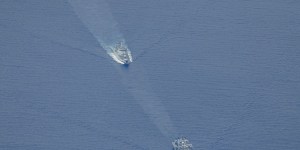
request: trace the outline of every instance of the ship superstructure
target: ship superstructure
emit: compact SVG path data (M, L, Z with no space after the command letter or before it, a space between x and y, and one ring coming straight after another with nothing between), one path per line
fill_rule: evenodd
M172 142L173 148L175 150L192 150L192 145L186 138L182 137L183 138L178 138Z
M115 45L116 46L109 48L112 50L109 53L109 54L113 59L119 63L127 65L131 63L132 62L132 58L131 53L129 49L127 47L123 42L120 42Z

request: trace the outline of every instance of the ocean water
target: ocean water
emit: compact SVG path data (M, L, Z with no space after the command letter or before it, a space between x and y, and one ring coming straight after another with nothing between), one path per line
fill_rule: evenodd
M128 149L132 150L149 149L172 150L171 142L178 136L185 136L190 140L196 150L242 149L283 150L295 150L300 148L300 41L300 2L293 0L258 1L234 0L230 1L166 0L162 1L128 0L89 1L73 5L71 1L54 0L50 1L27 1L5 0L0 2L0 150L37 150L68 149L109 150ZM112 34L126 40L134 58L133 63L126 67L116 63L107 53L98 39L108 38ZM113 21L114 33L102 37L103 28L97 28L98 24L108 28ZM106 3L90 9L85 7L94 2ZM106 13L108 17L90 13L89 9ZM113 20L106 24L101 24L108 20Z

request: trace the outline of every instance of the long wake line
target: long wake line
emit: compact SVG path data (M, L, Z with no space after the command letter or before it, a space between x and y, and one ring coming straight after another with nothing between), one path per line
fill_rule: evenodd
M112 49L113 49L120 43L122 43L128 50L130 52L127 45L125 40L119 29L118 24L114 19L109 8L108 4L103 0L69 0L69 2L73 8L75 12L79 18L93 35L106 52L108 54L117 62L120 63L118 59L116 59L115 55L113 55Z
M104 48L109 55L113 46L114 48L119 42L123 43L127 48L126 42L119 30L118 24L114 19L110 11L108 4L103 0L69 0L69 2L73 8L75 12L84 24L89 30L97 40L101 46ZM149 116L150 120L154 123L164 136L169 138L173 138L177 135L170 118L169 115L163 106L160 100L151 90L150 86L148 86L149 81L145 78L145 74L143 72L143 67L137 65L126 72L119 67L121 66L116 66L116 68L119 72L122 77L122 81L139 105L143 108L144 112ZM133 73L139 72L139 74L135 74Z

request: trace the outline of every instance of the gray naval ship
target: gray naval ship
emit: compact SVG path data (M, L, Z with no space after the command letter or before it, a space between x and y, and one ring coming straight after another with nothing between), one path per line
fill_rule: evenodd
M115 45L116 46L109 48L112 50L109 53L110 56L117 62L121 64L127 65L131 63L132 62L132 58L131 53L129 49L127 47L123 42L120 42Z
M192 144L184 137L180 138L175 139L172 143L173 147L173 150L192 150Z

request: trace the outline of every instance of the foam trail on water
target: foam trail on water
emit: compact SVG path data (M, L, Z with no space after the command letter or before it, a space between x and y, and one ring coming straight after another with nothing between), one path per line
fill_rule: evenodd
M153 92L152 88L149 84L150 81L147 78L144 68L137 63L136 63L128 68L126 68L118 65L114 65L122 76L122 81L125 87L132 95L137 102L142 107L144 111L148 116L150 120L154 123L164 136L173 139L174 137L178 137L178 135L174 127L170 117L163 104L162 103L160 98ZM137 75L136 72L140 72Z
M165 136L169 138L173 138L177 136L176 131L174 128L170 118L161 101L152 91L150 86L148 84L149 82L146 77L144 72L144 68L138 64L128 68L114 64L116 68L119 72L122 77L122 81L125 87L132 95L137 102L143 109L145 113L161 132ZM117 43L122 42L127 47L125 40L119 30L118 24L114 19L110 11L108 4L103 0L69 0L69 2L80 19L111 57L118 62L119 60L110 52L112 47L114 47ZM138 72L138 74L134 73Z
M114 19L112 15L108 5L105 1L106 0L69 0L69 2L73 8L76 14L97 40L99 43L113 59L119 63L122 63L117 59L115 58L112 52L112 48L113 48L119 43L123 43L127 48L126 42L123 36L119 30L118 24ZM128 50L130 53L129 49Z

